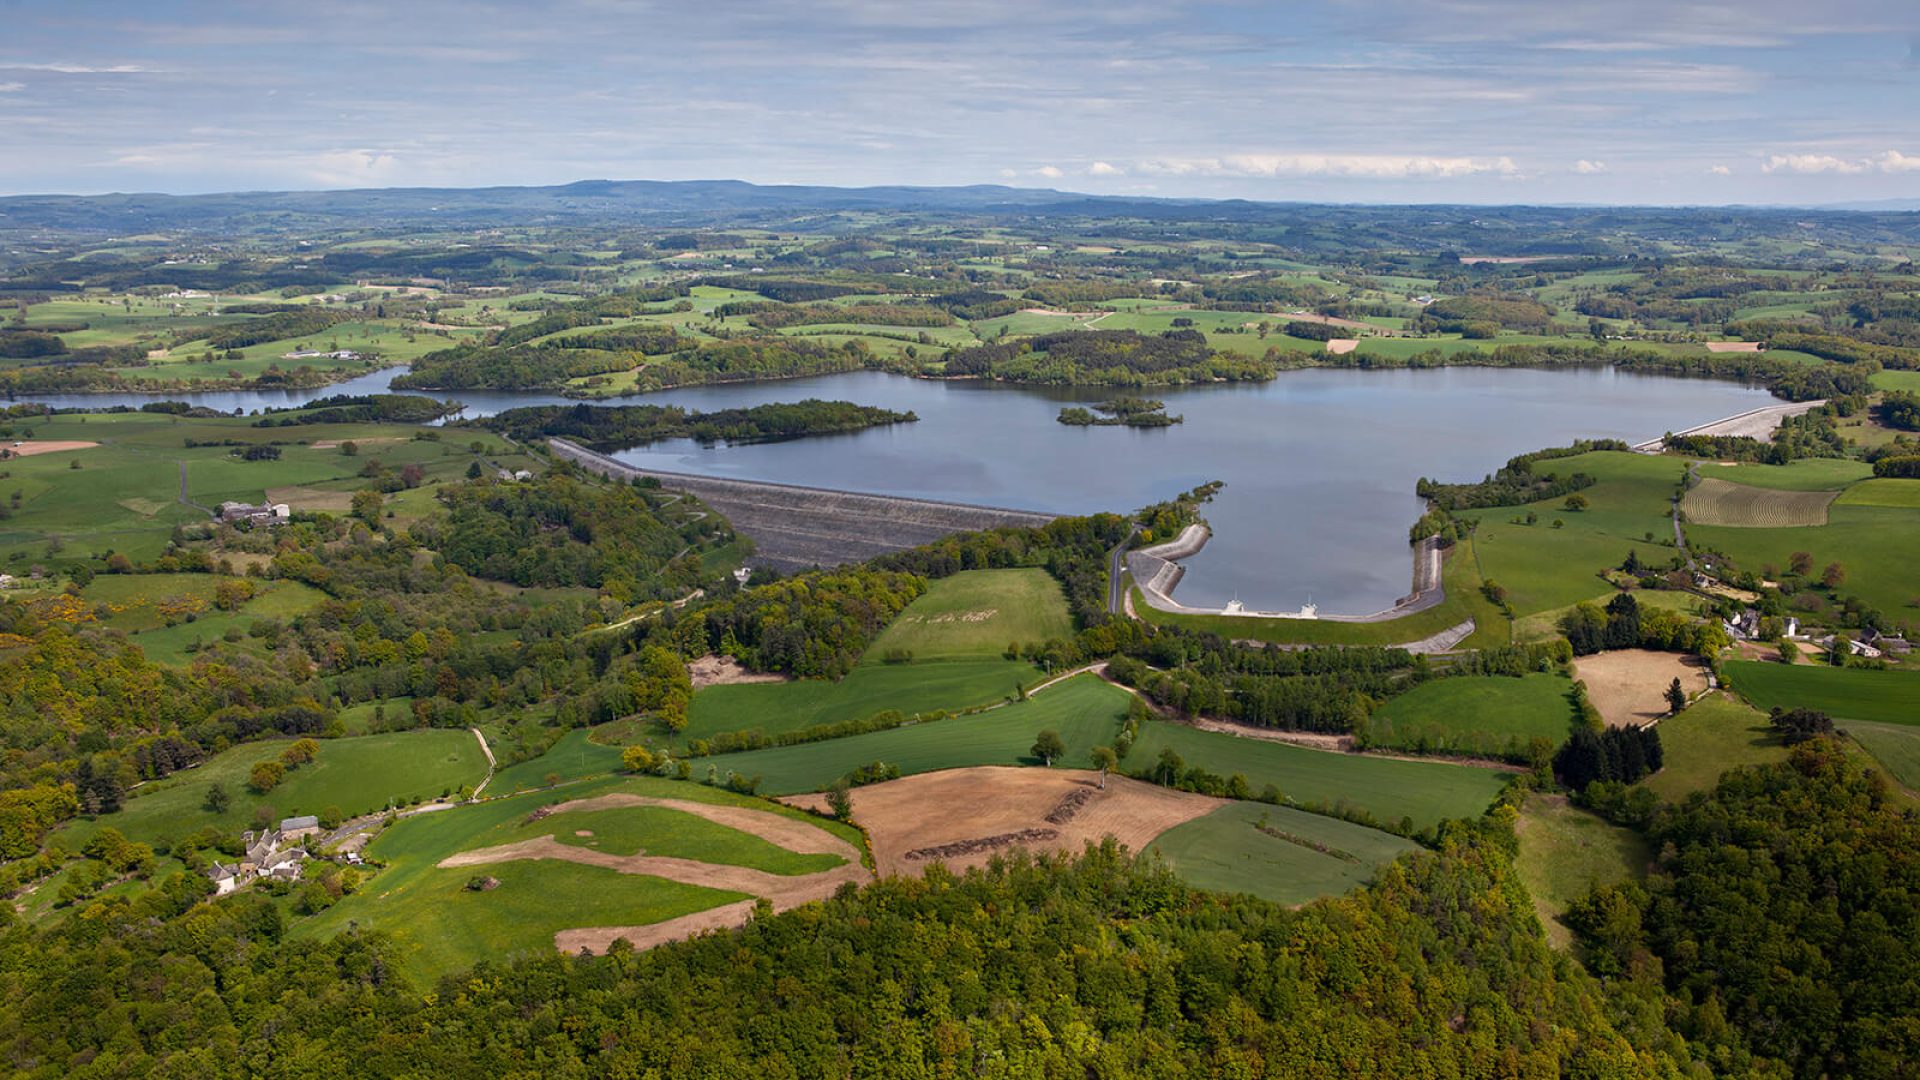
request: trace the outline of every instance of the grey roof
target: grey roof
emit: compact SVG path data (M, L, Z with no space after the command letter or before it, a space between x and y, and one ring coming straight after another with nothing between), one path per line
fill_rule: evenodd
M292 817L282 820L278 826L282 832L302 829L317 828L319 823L316 815L307 815L306 816Z

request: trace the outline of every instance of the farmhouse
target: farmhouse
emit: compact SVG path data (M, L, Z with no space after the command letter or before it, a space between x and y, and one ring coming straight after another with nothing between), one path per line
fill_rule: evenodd
M226 894L262 878L292 882L300 879L304 862L310 857L304 848L297 846L297 841L318 832L317 817L286 818L280 828L242 833L243 853L238 863L226 864L215 861L206 871L218 894ZM292 833L282 830L287 826L293 826Z
M290 506L285 503L263 504L258 505L233 501L219 504L218 515L221 521L232 523L244 523L257 526L276 526L290 521Z

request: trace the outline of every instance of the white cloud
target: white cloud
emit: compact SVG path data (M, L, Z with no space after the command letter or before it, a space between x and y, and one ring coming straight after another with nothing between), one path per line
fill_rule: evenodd
M1709 174L1717 176L1727 176L1731 175L1731 170L1728 166L1722 165L1714 165L1707 170Z
M1104 161L1094 161L1087 170L1091 176L1109 177L1123 175L1125 170Z
M1766 160L1760 163L1760 171L1766 173L1786 172L1793 173L1850 173L1865 172L1868 168L1858 162L1835 157L1831 154L1769 154Z
M1573 168L1574 172L1583 175L1593 175L1605 173L1609 170L1605 162L1582 159L1576 162Z
M1920 156L1910 155L1894 150L1887 150L1875 155L1857 158L1844 158L1826 154L1771 154L1762 162L1762 170L1767 173L1784 172L1799 174L1859 174L1874 170L1886 173L1898 173L1920 171Z
M1165 158L1140 162L1141 171L1170 175L1266 178L1318 176L1375 179L1419 179L1452 178L1479 174L1516 175L1520 171L1510 157L1487 158L1365 154L1242 154L1213 158Z
M389 181L397 171L398 161L390 152L366 149L344 149L317 154L301 163L305 174L310 181L326 186L349 186L378 184Z
M1057 179L1064 176L1064 171L1055 166L1051 165L1047 165L1041 167L1035 171L1037 175L1050 179Z
M66 63L16 63L0 61L0 70L18 70L39 71L69 74L111 74L152 73L159 69L133 64L124 64L101 66Z
M1014 179L1019 175L1017 171L1011 168L1003 168L998 171L998 175L1004 179Z
M8 93L17 92L25 89L25 84L16 81L10 82L0 82L0 93Z

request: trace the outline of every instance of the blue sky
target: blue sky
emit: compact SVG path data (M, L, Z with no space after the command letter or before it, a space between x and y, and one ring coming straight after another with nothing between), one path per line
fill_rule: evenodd
M1107 193L1363 202L1814 203L1920 197L1920 0L1606 0L1315 0L1297 3L834 0L823 3L421 0L201 3L164 0L0 0L0 192L196 191L412 185L547 184L586 178L719 178L847 185L1001 183Z

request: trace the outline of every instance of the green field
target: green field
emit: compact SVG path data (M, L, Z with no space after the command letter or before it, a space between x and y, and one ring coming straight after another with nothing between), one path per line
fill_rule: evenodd
M1685 468L1678 459L1621 452L1597 452L1551 461L1552 471L1563 474L1586 472L1599 481L1579 493L1590 501L1586 511L1566 511L1560 499L1543 500L1524 507L1504 507L1462 512L1480 523L1473 540L1483 577L1493 579L1506 589L1509 601L1519 616L1568 606L1590 598L1603 584L1600 573L1621 563L1632 549L1643 562L1665 565L1673 555L1669 500ZM1534 526L1512 523L1531 509L1539 518Z
M1769 726L1765 715L1726 693L1713 693L1659 724L1664 757L1663 769L1641 782L1663 798L1674 802L1691 792L1712 789L1723 772L1739 766L1771 763L1783 760L1787 751Z
M573 786L562 792L498 799L404 819L375 839L365 853L369 860L388 864L355 894L295 928L296 937L320 939L354 924L395 934L415 975L430 978L477 962L551 950L557 930L600 925L643 925L747 898L743 894L682 884L656 877L555 860L498 862L478 867L438 868L437 862L455 853L548 834L569 843L599 839L608 851L644 848L649 853L746 866L778 873L805 873L839 864L834 856L798 855L756 837L680 811L637 807L556 815L534 823L525 819L538 806L619 791L654 797L751 807L816 824L858 845L857 832L774 804L690 783L630 777ZM464 885L478 874L497 878L501 886L487 892L469 891ZM625 815L630 819L615 827L609 815ZM588 839L571 835L583 829L596 834Z
M1830 458L1804 458L1785 465L1742 463L1729 466L1707 463L1699 466L1698 473L1702 478L1715 478L1748 486L1789 491L1817 491L1838 490L1858 481L1872 476L1872 466L1863 462Z
M1050 639L1070 637L1074 628L1060 584L1041 569L971 570L931 582L926 593L914 601L875 640L867 653L869 660L886 657L889 653L904 652L917 661L1000 657L1009 644L1040 643Z
M1506 774L1496 770L1462 765L1323 751L1278 742L1205 731L1157 719L1146 723L1124 766L1132 774L1151 769L1164 748L1174 749L1188 767L1198 766L1220 775L1243 774L1256 794L1269 784L1300 806L1363 811L1388 825L1407 819L1418 829L1448 818L1474 817L1482 813L1505 782Z
M859 766L883 760L909 774L969 766L1038 764L1029 751L1039 731L1057 730L1069 748L1064 762L1083 768L1093 746L1112 743L1125 716L1129 694L1091 674L1073 677L1022 702L974 715L927 722L890 730L800 745L716 756L694 762L695 778L703 778L709 765L723 778L728 771L762 779L761 791L775 795L820 790Z
M1887 724L1849 720L1843 727L1845 732L1883 766L1894 779L1907 788L1920 791L1920 726L1909 724Z
M1843 491L1835 502L1836 506L1870 506L1912 509L1920 509L1920 480L1888 478L1868 480L1855 484Z
M694 695L682 743L723 733L756 730L771 735L844 720L863 719L890 708L910 716L987 704L1013 697L1022 683L1034 683L1042 674L1028 662L994 658L911 664L863 663L839 682L814 679L789 682L720 685L704 688Z
M319 813L331 806L350 816L378 811L393 801L408 802L480 782L486 776L486 762L472 733L462 730L425 730L323 740L313 762L288 771L282 783L264 795L257 795L246 787L253 763L276 758L294 740L273 739L239 745L198 766L136 789L119 812L72 823L59 833L74 850L98 829L110 825L134 840L147 841L177 836L210 826L236 834L250 827L257 806L271 807L274 818ZM216 782L224 785L232 801L224 813L216 814L204 809L207 790Z
M1567 737L1573 718L1569 680L1559 675L1536 673L1520 677L1480 676L1443 678L1427 682L1387 702L1370 717L1368 730L1373 742L1385 746L1490 754L1523 750L1532 738L1545 738L1557 745Z
M1506 644L1510 637L1507 619L1479 592L1480 577L1474 557L1475 541L1460 542L1446 557L1443 567L1444 602L1430 609L1386 622L1360 623L1325 620L1255 618L1240 616L1172 614L1149 607L1137 588L1133 593L1134 611L1149 624L1179 626L1236 639L1285 644L1364 645L1394 645L1414 642L1445 630L1471 618L1476 622L1476 632L1461 645L1464 649Z
M609 774L620 768L621 752L620 747L601 745L590 741L588 729L577 729L564 734L546 753L524 762L501 768L489 783L488 794L505 794L547 786L547 776L555 776L562 782Z
M1675 611L1698 617L1708 606L1704 599L1690 592L1662 589L1635 589L1630 591L1642 611L1658 609ZM1576 605L1537 612L1514 621L1514 640L1519 643L1543 641L1560 636L1560 622ZM1621 591L1609 586L1605 592L1589 597L1586 602L1602 608Z
M1903 612L1920 593L1920 559L1914 559L1914 538L1920 535L1920 509L1850 504L1844 497L1830 507L1826 526L1770 529L1687 526L1688 543L1723 551L1739 567L1761 573L1769 566L1779 569L1787 567L1794 551L1810 552L1816 570L1837 561L1847 574L1838 592L1857 597L1884 612Z
M1872 721L1897 724L1920 725L1920 673L1835 668L1819 665L1791 665L1751 661L1730 661L1724 667L1729 686L1761 709L1805 707L1825 712L1837 720Z
M1536 794L1529 797L1516 824L1520 844L1515 868L1535 903L1550 940L1563 949L1571 943L1571 932L1558 920L1573 901L1583 898L1595 886L1609 885L1644 874L1650 855L1645 839L1635 831L1610 824L1594 814L1571 805L1565 797Z
M1234 801L1161 834L1150 847L1190 884L1214 891L1249 893L1288 906L1349 890L1370 880L1379 866L1419 847L1392 834L1288 807ZM1339 855L1318 850L1302 840L1337 850ZM1262 826L1297 839L1290 839L1262 830Z

